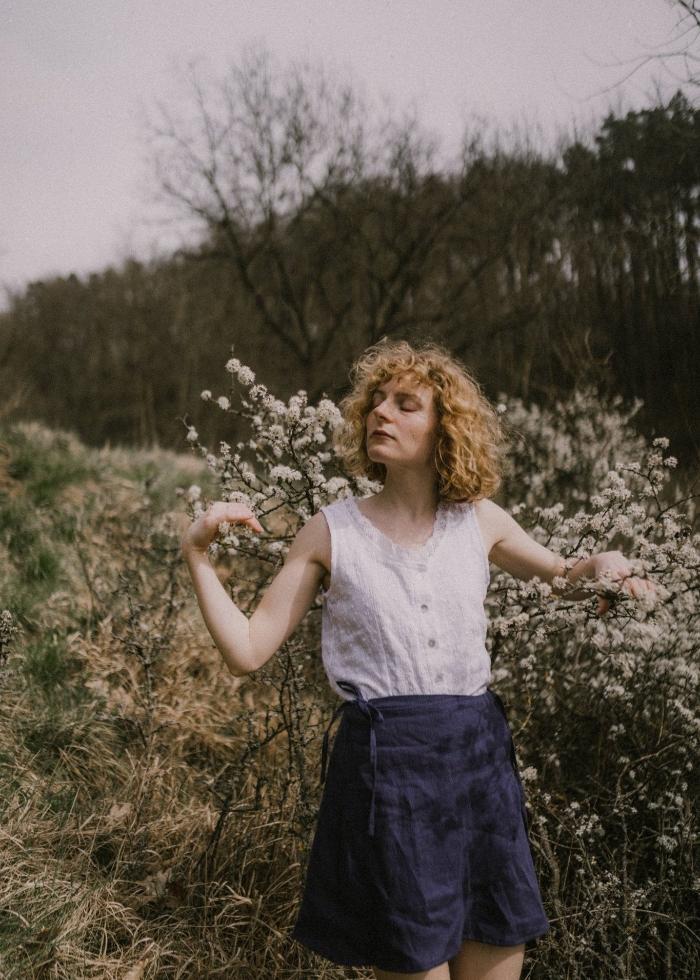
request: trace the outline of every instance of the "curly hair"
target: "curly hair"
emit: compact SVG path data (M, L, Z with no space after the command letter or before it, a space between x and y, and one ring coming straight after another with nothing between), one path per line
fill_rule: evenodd
M366 451L366 420L372 408L372 396L377 385L396 377L431 387L438 418L434 459L440 499L453 501L473 500L493 496L501 485L508 438L497 413L465 366L444 347L432 340L413 345L405 340L394 341L383 338L371 346L355 361L350 370L351 390L338 402L343 421L333 436L334 449L346 473L384 483L386 471L385 465L371 460Z

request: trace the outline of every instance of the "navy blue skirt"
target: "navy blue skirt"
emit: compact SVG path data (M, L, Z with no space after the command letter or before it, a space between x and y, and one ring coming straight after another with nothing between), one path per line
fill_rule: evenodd
M480 695L406 695L364 699L357 686L341 680L339 686L355 695L338 707L324 736L321 773L323 789L300 908L290 937L335 963L401 972L425 971L455 956L466 939L507 946L535 940L549 930L531 853L524 791L518 771L512 735L501 698L490 689ZM343 714L328 760L328 736L334 720Z

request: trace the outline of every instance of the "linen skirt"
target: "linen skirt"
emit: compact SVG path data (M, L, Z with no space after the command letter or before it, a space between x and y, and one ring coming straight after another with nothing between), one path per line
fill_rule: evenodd
M324 735L321 768L323 787L300 906L290 937L335 963L401 972L425 971L454 957L466 939L505 946L536 940L549 929L531 853L524 791L518 770L511 730L501 698L490 689L480 695L398 695L365 699L357 685L341 680L337 685L355 695L338 707ZM343 714L328 760L328 735L337 715Z

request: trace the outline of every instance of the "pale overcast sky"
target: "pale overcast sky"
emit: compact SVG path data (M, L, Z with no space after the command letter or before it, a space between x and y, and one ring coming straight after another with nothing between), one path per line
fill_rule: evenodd
M283 0L0 0L0 176L0 282L16 289L32 279L74 271L80 275L162 246L143 199L144 168L138 107L171 97L175 90L173 66L198 55L216 72L223 71L247 43L262 42L282 64L300 56L322 61L331 70L350 72L370 99L388 95L396 106L415 105L424 123L450 140L460 135L467 119L478 114L504 130L514 122L548 133L601 118L607 108L639 108L652 102L655 79L667 95L680 86L657 61L643 67L624 82L636 59L659 49L678 32L678 15L670 0Z

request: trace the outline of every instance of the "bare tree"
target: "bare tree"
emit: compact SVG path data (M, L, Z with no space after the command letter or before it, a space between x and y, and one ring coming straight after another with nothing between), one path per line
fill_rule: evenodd
M676 82L689 84L694 87L700 87L700 10L700 0L667 0L675 7L678 15L674 36L670 38L664 50L648 57L661 60ZM680 63L682 74L678 75L675 69Z
M664 0L667 6L675 8L677 19L671 36L661 45L656 45L645 53L611 63L594 61L603 67L623 66L628 68L625 74L612 85L602 89L599 95L618 88L645 66L655 63L660 64L673 80L675 84L686 85L697 89L700 85L700 0ZM660 95L658 82L656 83L657 97Z
M195 220L202 242L180 250L200 259L223 259L230 264L264 333L274 336L310 379L332 346L345 339L352 348L397 331L446 328L465 301L467 288L490 262L498 260L509 231L492 237L486 253L474 225L477 209L468 210L479 189L480 138L464 136L458 158L440 174L437 140L420 129L414 116L372 122L372 113L350 84L329 77L322 67L296 63L282 73L274 68L269 53L256 47L247 49L223 79L204 82L192 62L183 77L187 90L176 111L161 102L146 123L159 199L174 204L179 215ZM460 253L437 289L434 273L444 267L447 245ZM455 245L456 226L462 231Z

